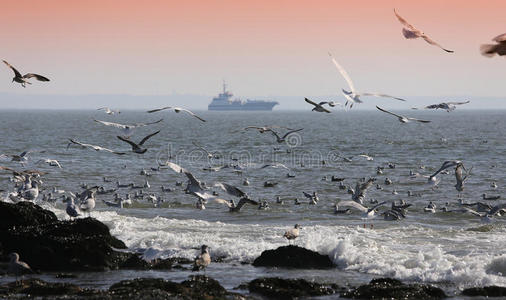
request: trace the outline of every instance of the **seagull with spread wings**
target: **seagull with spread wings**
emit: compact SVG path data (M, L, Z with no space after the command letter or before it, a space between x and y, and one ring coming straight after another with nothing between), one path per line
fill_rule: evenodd
M400 122L403 123L407 123L411 121L421 122L424 123L428 123L432 121L418 119L410 117L402 116L386 110L378 106L376 106L377 109L381 111L397 117Z
M154 122L144 123L127 124L127 125L112 122L108 122L94 119L94 121L107 126L111 126L120 129L123 133L124 137L130 137L135 129L139 127L142 127L159 123L164 120L162 119Z
M402 30L403 35L407 39L411 39L422 38L428 43L432 45L436 46L449 53L453 53L454 51L446 49L433 40L428 37L427 35L410 24L396 12L394 8L394 13L397 18L402 25L404 26Z
M157 131L157 132L151 134L143 138L139 144L138 142L138 144L128 139L126 139L120 136L117 136L117 138L131 145L133 153L134 152L140 154L144 154L147 150L147 148L142 148L141 146L150 138L155 135L159 133L161 131Z
M74 144L97 151L104 151L119 155L123 155L126 153L122 152L118 152L110 149L95 145L90 144L82 143L78 141L72 140L74 139L69 139L70 143L67 145L67 149L72 145L70 144Z
M351 109L354 103L360 103L364 102L359 98L362 96L370 96L379 97L390 98L401 101L407 101L404 99L392 96L386 94L358 92L355 88L353 83L350 77L346 71L334 58L330 52L329 55L332 61L336 67L347 83L351 91L349 91L342 89L343 94L347 100L345 104L345 108L349 104Z
M249 197L246 193L234 186L224 183L216 183L215 186L219 187L230 195L240 198L239 202L236 204L233 199L229 201L222 199L216 198L216 202L227 205L230 212L239 212L244 205L246 204L259 205L259 203L249 198Z
M118 110L113 110L108 107L103 107L101 108L96 109L99 110L103 110L106 114L111 115L118 114L122 113Z
M305 98L305 102L306 102L313 105L315 107L311 110L313 111L320 112L332 113L330 111L323 107L324 104L328 104L328 102L324 102L316 103L307 98Z
M26 80L32 78L34 78L38 80L38 81L42 81L46 82L50 81L49 79L43 76L33 73L28 73L24 75L20 75L22 74L15 68L6 61L4 60L2 61L14 72L15 76L14 78L13 76L12 82L16 82L21 84L24 87L26 87L26 84L32 84Z
M271 133L276 137L276 141L279 143L282 143L286 141L286 139L290 134L303 130L303 128L299 128L301 129L291 130L289 131L282 136L281 136L276 132L273 130L271 130Z
M484 44L480 46L480 50L481 54L487 57L491 57L495 55L496 54L500 56L505 56L506 54L506 33L504 33L494 38L493 41L497 42L497 44Z
M194 117L198 119L203 122L206 122L206 120L205 120L189 110L184 108L167 106L167 107L160 108L147 111L148 113L152 113L168 109L172 109L177 113L181 112L181 111L185 112Z
M424 107L424 109L443 109L447 111L448 112L450 112L456 109L456 105L461 105L470 103L470 101L466 101L464 102L444 102L436 104L429 105ZM419 109L417 108L411 108L414 109Z

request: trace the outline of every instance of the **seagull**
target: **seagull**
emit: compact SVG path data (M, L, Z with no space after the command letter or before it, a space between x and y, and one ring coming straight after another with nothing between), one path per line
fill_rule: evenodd
M506 203L504 203L493 207L488 211L481 213L471 209L467 207L464 207L465 211L470 213L476 216L480 216L481 222L486 223L490 223L494 220L491 218L497 214L503 213L506 209Z
M281 163L271 163L270 164L266 164L260 168L263 169L270 167L275 168L283 168L287 170L290 170L287 166Z
M316 205L318 203L319 199L318 195L316 191L315 190L312 194L306 193L308 192L303 192L304 196L310 200L309 204Z
M377 204L370 208L368 208L357 202L353 201L341 201L337 204L340 206L345 206L352 207L362 212L365 219L370 219L374 217L376 208L377 208L387 203L386 201Z
M16 282L18 276L23 274L30 273L35 273L30 267L27 263L24 262L19 260L19 254L15 252L9 254L10 261L9 263L7 272L10 273L15 274L16 278Z
M286 231L283 236L284 237L288 240L289 243L289 245L291 240L295 240L298 236L299 238L300 230L302 228L299 224L295 224L294 226L295 227L291 229Z
M158 120L158 121L147 123L142 123L128 124L126 125L112 122L108 122L94 119L94 121L107 126L112 126L121 129L123 133L124 137L130 137L132 134L134 129L139 128L137 127L142 127L154 124L160 123L163 119Z
M278 143L282 143L286 141L286 139L290 134L303 130L303 128L299 128L301 129L291 130L286 133L281 137L280 136L278 133L272 130L271 129L271 133L275 136Z
M50 166L55 167L62 168L61 164L56 160L52 159L42 159L37 162L37 163L42 162L46 163Z
M258 132L262 133L270 131L275 128L281 128L289 130L293 130L290 128L274 125L272 126L248 126L244 128L241 129L243 130L254 129L258 130Z
M410 117L402 116L386 110L378 106L376 106L377 109L383 112L396 116L401 123L407 123L410 121L415 121L417 122L428 123L432 121L418 119Z
M104 151L119 155L123 155L127 153L114 151L100 146L90 144L82 143L78 141L72 140L74 139L69 139L70 143L68 144L67 149L68 149L71 144L76 144L81 146L85 148L89 148L96 151Z
M352 200L357 203L362 204L366 194L367 190L372 186L376 179L374 178L370 178L369 180L364 183L360 184L358 181L353 192L352 196Z
M334 206L334 214L350 214L351 212L352 211L348 208L344 209L339 209L339 207L337 203Z
M96 109L99 110L103 110L106 114L111 115L118 114L122 113L118 110L111 110L111 109L107 107L104 107Z
M201 248L201 254L200 254L194 259L194 263L192 271L198 271L203 270L211 263L211 259L209 251L209 247L206 245L202 245Z
M144 154L147 150L147 148L141 148L142 145L150 138L155 135L159 133L161 131L157 131L157 132L151 134L143 138L139 144L138 142L138 144L134 142L124 138L120 136L117 136L117 138L131 145L133 153L134 152L140 154Z
M365 154L362 154L357 156L365 158L367 161L373 161L374 159L374 158L370 156Z
M470 103L470 101L467 101L463 102L444 102L436 104L429 105L423 108L426 109L443 109L447 111L448 112L450 112L456 109L456 105L461 105L465 104ZM417 108L412 108L415 109L419 109Z
M47 82L51 80L43 76L36 74L32 73L28 73L24 75L20 75L22 74L5 60L2 61L14 72L15 76L14 78L13 76L12 82L16 82L21 84L24 87L26 87L25 83L26 84L32 84L26 80L32 77L33 79L33 77L39 81L43 81Z
M198 119L203 122L205 122L207 121L203 119L194 113L189 110L183 108L167 106L167 107L160 108L147 111L147 113L152 113L160 111L167 109L172 109L177 113L183 111Z
M230 212L239 212L242 207L246 204L259 205L258 201L251 200L248 195L236 187L225 183L216 183L215 186L219 187L225 191L229 194L236 197L240 198L239 203L238 201L237 206L233 200L228 201L223 199L217 198L214 200L217 202L228 206Z
M219 158L219 156L210 152L195 141L192 141L192 144L201 150L205 152L208 158L208 159Z
M67 196L65 200L63 201L67 202L66 213L69 215L70 219L75 218L80 215L77 208L74 203L74 199L70 196Z
M407 101L404 99L384 94L376 93L360 93L356 91L353 83L350 77L346 71L334 58L330 52L329 54L334 64L338 70L344 78L348 85L351 91L349 91L342 89L343 94L347 100L345 104L345 108L349 103L351 109L354 103L362 103L361 96L366 96L383 97L390 98L401 101Z
M472 168L468 170L466 170L462 162L457 160L453 160L455 161L445 161L439 170L438 170L433 174L429 177L429 181L436 176L436 175L444 170L452 167L455 166L455 172L456 182L455 187L459 194L458 196L460 197L460 193L464 190L464 184L470 174ZM466 175L464 177L463 171L466 171Z
M399 21L404 27L402 30L403 35L407 39L411 39L422 38L428 43L432 45L436 46L449 53L453 53L454 51L443 48L443 47L428 37L427 35L410 24L396 12L394 8L394 13Z
M426 212L435 213L436 211L436 205L431 201L430 201L427 207L424 208L424 212Z
M497 42L497 44L483 44L480 46L480 50L481 54L487 57L491 57L495 55L496 54L500 56L502 56L506 55L506 33L494 37L493 41Z
M305 98L305 101L308 103L313 105L315 107L312 110L312 111L321 112L331 113L332 112L328 110L323 107L324 104L328 104L328 102L324 102L316 103L312 101L307 98Z
M93 187L91 188L86 190L80 194L80 207L79 205L80 210L84 212L88 212L88 216L91 216L91 210L93 210L95 206L95 196L97 189L97 187Z

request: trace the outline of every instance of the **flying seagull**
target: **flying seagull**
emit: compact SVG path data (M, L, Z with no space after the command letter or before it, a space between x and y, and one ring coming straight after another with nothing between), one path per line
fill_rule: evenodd
M410 121L415 121L424 123L428 123L432 121L418 119L410 117L408 117L400 115L394 113L381 108L382 107L376 106L377 109L383 112L396 116L401 123L407 123Z
M500 56L502 56L506 55L506 33L504 33L494 38L493 41L497 42L497 44L483 44L480 46L480 50L481 54L487 57L491 57L495 55L496 54Z
M40 163L38 162L43 162L48 164L50 166L55 167L62 168L61 164L56 160L52 159L42 159L38 161L37 162L36 164Z
M122 152L119 152L115 151L99 146L90 144L82 143L78 141L72 140L74 139L69 139L70 143L67 145L67 149L69 148L71 144L74 144L79 145L86 148L89 148L96 151L104 151L119 155L123 155L126 153Z
M224 183L216 183L215 186L219 187L230 195L240 198L239 203L238 201L237 206L233 200L228 201L223 199L216 198L216 202L227 205L230 212L239 212L242 207L246 204L259 205L258 201L251 200L247 194L241 190L234 186Z
M371 178L367 181L363 183L357 182L354 190L352 196L352 200L357 203L362 204L366 194L367 190L373 185L376 180L375 178Z
M399 21L404 27L403 26L402 32L403 34L406 39L411 39L422 38L428 43L432 45L436 46L449 53L453 53L455 51L449 50L444 48L436 42L429 38L427 35L410 24L396 12L394 8L394 13Z
M303 130L303 128L298 129L289 131L286 133L281 137L280 136L278 133L273 130L271 130L271 133L275 136L278 143L282 143L286 141L286 139L290 134Z
M143 138L139 144L138 142L138 144L134 142L124 138L120 136L117 136L117 138L131 145L133 153L134 152L140 154L144 154L147 150L147 148L142 148L141 146L150 138L155 135L159 133L161 131L157 131L157 132L151 134Z
M26 87L25 83L26 84L32 84L26 80L28 79L33 78L34 78L38 80L39 81L46 81L44 82L50 81L49 79L43 76L36 74L32 73L28 73L24 75L20 75L22 74L5 60L2 61L14 72L15 76L14 78L13 76L12 82L16 82L20 83L23 87Z
M331 112L323 107L324 104L328 104L328 102L324 102L316 103L312 101L307 98L305 98L305 101L308 103L313 105L315 107L311 110L313 111L322 112L331 113Z
M154 124L160 123L163 119L158 120L158 121L147 123L143 123L127 124L127 125L116 123L103 121L94 119L94 121L107 126L110 126L121 129L124 135L124 137L128 137L132 135L134 129L139 128L137 127L142 127Z
M96 109L99 110L103 110L106 114L113 115L117 113L118 114L122 113L118 110L111 110L111 109L107 107L103 107L101 108Z
M337 204L340 206L348 207L352 207L362 212L363 213L363 217L369 219L374 217L376 208L383 205L387 203L386 201L377 204L370 208L368 208L355 201L342 201Z
M183 111L198 119L203 122L205 122L207 121L203 119L194 113L189 110L183 108L167 106L167 107L160 108L147 111L148 113L152 113L168 109L173 109L176 113L180 113L178 112Z
M429 105L423 108L426 109L443 109L447 111L448 112L450 112L456 109L456 105L461 105L465 104L470 103L470 101L467 101L463 102L444 102L436 104ZM417 108L412 108L415 109L419 109Z
M349 104L351 109L355 102L358 103L362 103L361 96L368 96L381 97L390 98L401 101L407 101L404 99L392 96L386 94L374 93L360 93L356 90L352 81L350 77L346 71L334 58L330 52L329 54L332 61L347 83L351 91L349 91L342 89L343 94L347 100L345 106Z

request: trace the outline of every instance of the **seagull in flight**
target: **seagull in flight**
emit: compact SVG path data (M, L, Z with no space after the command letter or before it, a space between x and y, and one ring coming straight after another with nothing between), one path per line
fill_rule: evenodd
M324 104L328 104L328 102L324 102L316 103L312 101L307 98L305 98L305 101L308 103L313 105L315 107L312 110L312 111L321 112L331 113L332 112L323 107Z
M407 101L404 99L392 96L386 94L374 93L361 93L357 92L352 81L350 77L346 71L334 58L330 52L329 55L332 61L347 83L351 91L349 91L342 89L343 94L347 100L345 104L345 108L349 104L351 109L354 103L360 103L364 102L359 98L362 96L366 96L383 97L390 98L401 101Z
M463 102L444 102L436 104L429 105L423 108L426 109L443 109L447 111L448 112L450 112L456 109L456 105L461 105L465 104L470 103L470 101L467 101ZM411 108L414 109L419 109L417 108Z
M383 112L396 116L401 123L407 123L411 121L413 121L425 123L429 123L432 121L418 119L410 117L402 116L386 110L378 106L376 106L377 109Z
M144 154L147 150L147 148L143 148L141 147L148 139L157 134L161 131L160 130L147 136L142 139L140 143L138 143L138 144L134 142L124 138L120 136L117 136L117 138L131 145L133 153L134 152L140 154Z
M286 141L286 139L290 134L303 130L303 128L299 128L301 129L291 130L286 133L281 137L280 136L278 133L273 130L271 130L271 133L275 136L278 143L282 143Z
M497 44L484 44L480 46L480 50L481 54L487 57L491 57L495 55L496 54L500 56L502 56L506 55L506 33L504 33L494 38L493 41L497 42Z
M5 60L2 61L14 72L15 76L14 78L13 76L12 82L16 82L21 84L24 87L26 87L26 84L31 84L31 83L27 81L27 79L34 78L38 80L38 81L42 81L46 82L50 81L49 79L43 76L33 73L28 73L24 75L20 75L22 74Z
M454 51L446 49L433 40L428 37L427 35L410 24L396 12L394 8L394 13L399 21L404 27L403 26L402 32L405 38L407 39L411 39L422 38L428 43L432 45L436 46L449 53L453 53Z
M376 180L375 178L371 178L367 181L363 183L357 182L354 190L352 196L352 200L357 203L362 204L366 194L367 190L373 185Z
M103 110L106 114L111 115L118 114L122 113L118 110L111 110L111 109L107 107L104 107L96 109L99 110Z
M67 145L67 149L72 145L70 144L75 144L81 146L85 148L89 148L96 151L104 151L119 155L123 155L127 153L121 152L119 152L112 150L99 146L90 144L82 143L78 141L72 140L74 139L69 139L70 143Z
M37 162L36 164L40 163L38 162L43 162L48 164L50 166L55 167L62 168L61 164L56 160L52 159L42 159L38 161Z
M387 203L386 201L377 204L372 207L368 208L357 202L353 201L340 201L337 206L346 207L352 207L362 212L365 219L369 219L374 218L375 214L375 210L379 207Z
M215 186L222 189L230 195L240 198L239 202L237 204L232 200L228 201L223 199L216 198L216 202L227 205L230 212L239 212L242 207L246 204L259 205L258 201L251 200L247 194L241 190L234 186L224 183L216 183Z
M203 122L206 122L206 120L205 120L189 110L184 108L167 106L167 107L160 108L147 111L148 113L152 113L168 109L172 109L177 113L181 112L182 111L187 113Z
M135 129L139 127L142 127L154 124L160 123L163 119L158 120L158 121L147 123L140 123L130 124L126 125L117 123L103 121L94 119L94 121L107 126L111 126L119 129L122 130L124 137L130 137Z

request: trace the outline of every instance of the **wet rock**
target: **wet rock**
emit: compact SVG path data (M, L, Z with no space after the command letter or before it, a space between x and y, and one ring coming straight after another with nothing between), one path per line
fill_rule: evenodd
M303 279L293 279L271 278L259 278L249 282L248 287L250 293L255 293L269 298L278 299L292 299L300 297L316 296L331 295L336 293L336 286L331 286L323 284L307 281Z
M506 287L494 286L486 286L484 287L479 287L469 288L462 291L462 294L466 296L474 296L495 297L506 297Z
M112 269L116 269L133 254L113 250L126 248L124 243L111 235L107 226L96 219L90 218L80 218L73 221L58 221L53 213L29 202L22 202L14 204L0 202L0 251L6 255L11 252L19 252L21 260L27 262L34 270L51 271L98 271Z
M81 287L68 283L51 283L40 280L40 279L33 278L31 279L23 280L16 282L12 282L1 287L4 294L25 294L33 296L65 295L69 295L76 294L82 291Z
M314 251L293 245L283 246L276 249L263 251L261 255L253 261L253 266L278 267L312 269L318 269L333 268L335 266L327 255L322 255Z
M440 289L431 285L419 284L404 284L398 280L389 278L380 278L372 280L369 284L361 286L353 290L341 293L340 296L344 298L363 299L442 299L447 297L445 293Z

